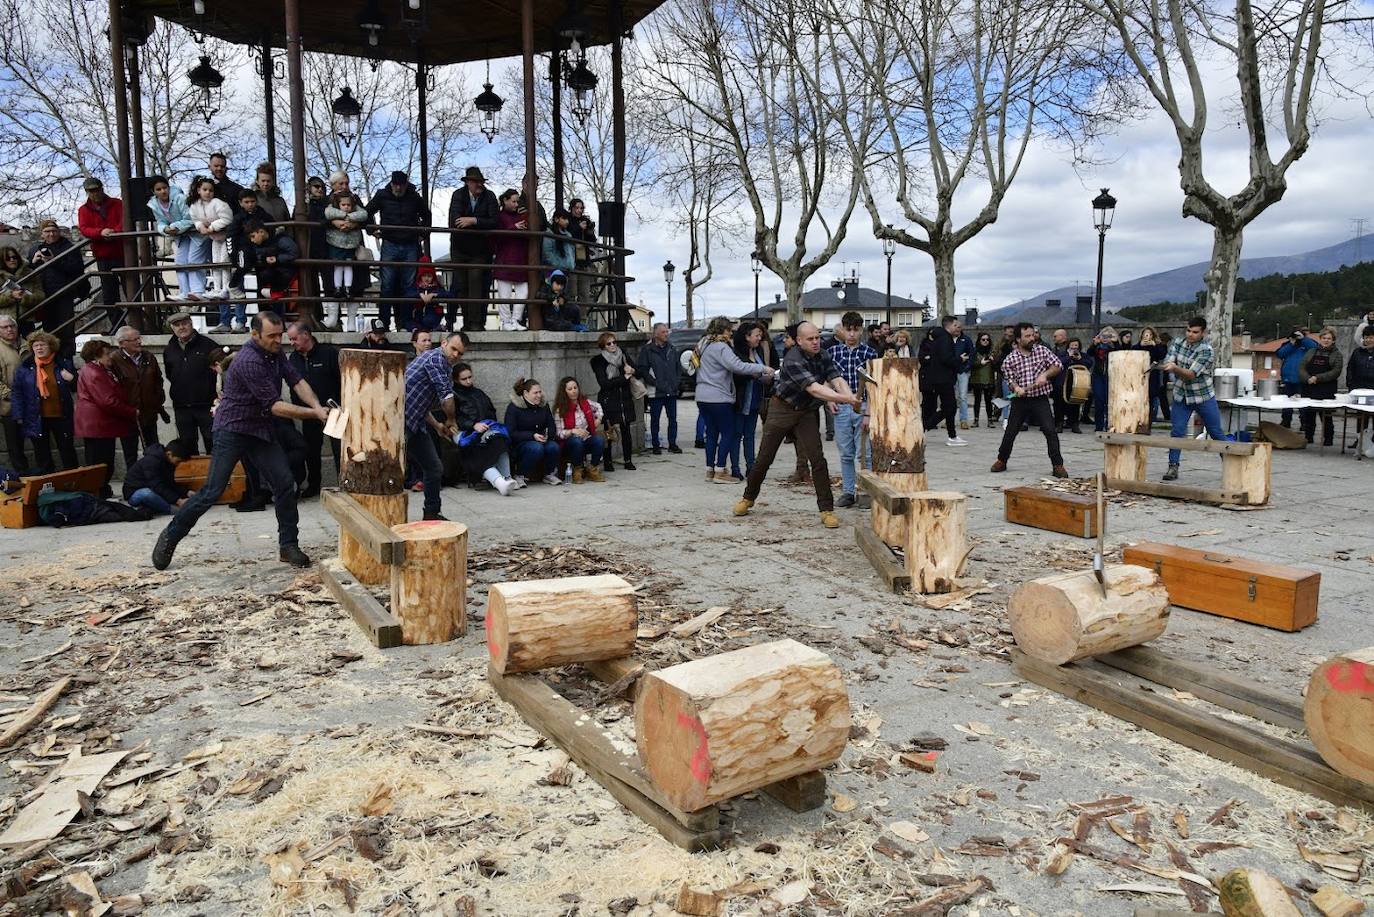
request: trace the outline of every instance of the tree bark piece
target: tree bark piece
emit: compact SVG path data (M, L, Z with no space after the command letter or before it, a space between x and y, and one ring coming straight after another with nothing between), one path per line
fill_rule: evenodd
M1374 786L1374 645L1363 649L1339 654L1320 664L1310 678L1304 706L1304 717L1310 738L1324 761L1341 774Z
M40 721L43 717L56 703L71 681L70 677L64 677L53 684L39 696L23 714L0 734L0 748L7 748L26 732Z
M908 515L908 534L905 549L906 569L911 578L911 590L924 594L952 592L956 587L955 579L961 574L970 549L967 536L967 498L963 493L926 491L909 495L911 509Z
M1108 361L1108 432L1146 435L1150 433L1149 412L1148 378L1145 372L1150 362L1148 351L1125 350L1111 352ZM1143 445L1104 445L1104 467L1108 477L1138 480L1145 479L1147 450Z
M1029 656L1056 665L1141 644L1160 636L1167 627L1170 606L1167 591L1153 569L1116 563L1104 568L1108 596L1104 599L1092 570L1055 574L1024 583L1012 594L1007 606L1012 630L1018 646Z
M341 527L339 535L339 559L361 584L374 585L389 583L391 574L391 565L376 559L365 543L359 541ZM408 504L406 493L390 494L355 494L349 495L368 513L387 529L406 521Z
M340 485L342 490L354 494L394 494L403 491L405 462L404 377L406 359L404 354L394 351L344 349L339 355L342 408L348 413L348 420L341 445Z
M689 812L834 763L846 746L850 725L850 707L842 672L827 655L792 640L781 640L705 658L645 674L636 704L636 741L640 756L654 784L677 806Z
M1365 914L1366 910L1364 902L1354 898L1334 885L1327 885L1321 887L1311 898L1311 902L1320 912L1325 917L1355 917Z
M466 632L467 526L453 521L430 520L404 523L392 526L391 531L406 542L404 562L391 566L391 612L401 623L403 643L410 645L444 643Z
M1270 497L1272 444L1256 442L1254 453L1248 456L1228 454L1222 455L1222 490L1245 492L1247 505L1265 505Z
M919 366L915 358L889 357L868 363L868 370L878 384L865 383L870 409L869 436L872 450L874 475L898 493L924 491L927 486L924 453L924 431L921 415L921 397L918 378ZM907 539L906 515L889 512L875 502L872 508L872 523L875 534L890 547L904 547Z
M493 584L489 590L486 621L488 648L492 666L500 674L527 672L550 667L630 656L634 650L638 625L636 599L632 587L618 575L602 575Z
M1279 880L1268 874L1255 869L1237 868L1222 877L1217 886L1220 904L1226 917L1301 917L1301 913Z

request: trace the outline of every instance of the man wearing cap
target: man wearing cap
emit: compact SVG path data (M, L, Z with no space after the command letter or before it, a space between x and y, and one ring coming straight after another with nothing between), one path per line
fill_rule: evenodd
M366 208L369 217L377 221L381 227L368 230L381 237L380 260L416 262L420 254L420 240L428 235L413 227L429 226L431 219L430 208L422 199L404 171L397 170L392 173L388 184L373 195ZM380 267L380 295L383 300L404 298L406 289L414 283L415 267L384 267ZM384 301L379 304L380 321L390 327L393 304ZM404 309L398 309L397 330L402 327Z
M450 201L448 223L456 232L451 233L450 258L453 262L485 265L491 262L493 248L487 231L498 228L499 203L493 192L485 186L485 179L479 167L470 165L465 173L462 187L455 191ZM455 298L481 301L462 303L463 316L462 331L481 331L485 325L489 284L488 270L484 267L454 268L452 275ZM447 326L454 328L458 304L450 303L447 308Z
M195 451L198 434L204 445L203 454L211 454L213 444L211 408L216 396L216 375L214 367L221 354L219 346L213 340L195 331L190 314L180 310L169 317L172 335L163 352L163 367L173 406L173 416L178 438Z
M404 347L390 342L387 336L389 326L381 319L374 318L369 320L367 324L367 329L361 341L356 345L356 349L387 350L405 351Z
M45 219L39 223L40 240L28 253L29 264L34 268L54 262L39 275L45 297L43 311L34 317L45 329L59 338L64 355L70 355L74 347L74 325L68 323L74 318L74 301L88 292L88 283L74 283L85 274L83 261L72 242L66 238L55 220Z
M101 296L113 331L119 311L113 308L120 299L120 276L112 272L114 268L123 266L123 243L113 235L123 229L123 204L120 199L106 195L99 179L90 176L83 184L88 200L78 208L78 227L81 234L91 240L90 248L100 272Z

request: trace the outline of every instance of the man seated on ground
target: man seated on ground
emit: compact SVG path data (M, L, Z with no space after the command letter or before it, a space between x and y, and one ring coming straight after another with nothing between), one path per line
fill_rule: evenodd
M127 468L122 487L122 495L130 506L145 509L155 515L169 515L184 504L191 492L187 486L175 481L175 468L188 457L189 449L186 443L178 439L163 446L155 442L148 445L143 455Z

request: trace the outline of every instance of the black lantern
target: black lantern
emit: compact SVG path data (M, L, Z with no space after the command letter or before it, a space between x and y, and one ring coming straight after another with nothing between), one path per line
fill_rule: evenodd
M672 288L675 269L675 265L669 260L663 266L663 273L667 290L667 324L672 328Z
M582 48L589 40L592 28L590 19L582 12L578 3L573 0L564 14L558 21L557 28L559 37L568 43L574 58L583 56Z
M345 146L351 146L360 133L360 123L362 111L360 103L353 97L350 87L344 86L340 94L331 104L331 109L335 118L337 136Z
M1092 204L1094 216L1094 227L1100 232L1104 232L1111 227L1117 200L1109 193L1109 189L1103 188L1098 196L1093 199Z
M201 55L199 64L188 73L191 84L200 92L197 105L208 125L213 117L222 107L222 87L225 77L212 64L208 55Z
M487 137L489 144L499 132L499 114L503 106L503 99L493 92L493 85L487 81L483 86L483 92L474 100L474 104L479 113L479 122L481 133Z
M386 27L378 0L368 0L357 20L358 26L367 36L367 42L370 48L378 48L382 35L386 32Z
M593 109L598 78L586 65L585 57L579 56L576 65L565 73L565 83L573 93L572 111L581 126L585 124Z

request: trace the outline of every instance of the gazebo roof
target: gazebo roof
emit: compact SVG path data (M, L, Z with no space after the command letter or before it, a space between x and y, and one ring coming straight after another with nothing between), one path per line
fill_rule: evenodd
M373 49L357 22L369 0L300 0L304 50L395 61L416 62L421 49L428 65L440 65L521 55L521 0L475 0L460 4L447 0L421 0L426 19L420 46L413 43L401 17L407 0L377 0L386 29ZM151 14L231 43L285 48L284 14L282 0L205 0L205 16L196 16L190 0L125 0L129 12ZM556 25L568 9L567 0L534 0L534 51L551 52L557 40ZM610 0L585 0L579 5L592 32L587 45L601 45L611 42ZM627 30L662 4L663 0L622 0L623 26Z

